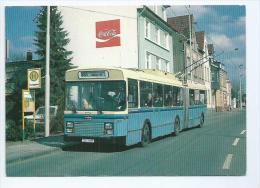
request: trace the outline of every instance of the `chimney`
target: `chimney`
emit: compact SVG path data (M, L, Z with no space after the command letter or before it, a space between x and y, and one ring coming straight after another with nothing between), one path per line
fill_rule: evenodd
M32 61L32 52L30 51L29 50L26 54L26 60L28 61Z

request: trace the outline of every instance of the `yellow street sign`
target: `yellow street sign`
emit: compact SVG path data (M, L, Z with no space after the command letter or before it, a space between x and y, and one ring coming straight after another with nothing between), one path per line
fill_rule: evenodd
M37 69L28 69L27 71L28 85L28 89L32 89L41 88L41 69L39 68L35 68Z

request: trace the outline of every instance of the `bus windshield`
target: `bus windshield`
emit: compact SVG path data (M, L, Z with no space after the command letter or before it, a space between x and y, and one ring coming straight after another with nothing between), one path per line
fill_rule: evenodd
M125 110L126 106L126 86L125 81L88 81L84 82L68 82L66 85L66 104L65 109L72 111L100 111L98 112L107 111L121 111Z

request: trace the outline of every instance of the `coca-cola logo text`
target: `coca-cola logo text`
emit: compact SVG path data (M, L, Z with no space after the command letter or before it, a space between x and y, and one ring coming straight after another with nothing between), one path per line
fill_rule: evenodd
M112 30L108 30L100 31L98 34L98 38L102 38L100 39L104 38L108 38L113 37L117 34L115 29L110 29Z

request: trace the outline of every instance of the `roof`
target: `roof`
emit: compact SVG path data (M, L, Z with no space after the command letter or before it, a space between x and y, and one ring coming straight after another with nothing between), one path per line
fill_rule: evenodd
M180 16L168 18L167 19L168 24L174 29L179 32L186 36L188 39L189 35L189 15L183 15L185 16ZM193 15L191 15L191 23L193 23Z
M202 50L204 50L204 41L205 37L204 39L205 35L205 32L203 31L199 31L201 32L195 32L196 36L196 40L199 48Z
M180 87L183 87L183 85L181 81L173 74L164 72L162 71L151 69L131 69L127 68L109 67L83 67L85 68L80 68L68 70L67 72L82 70L117 70L122 71L123 75L124 78L128 78L153 82L157 83L166 84L172 85ZM205 86L201 84L189 84L188 86L192 88L193 89L200 89L205 90Z

